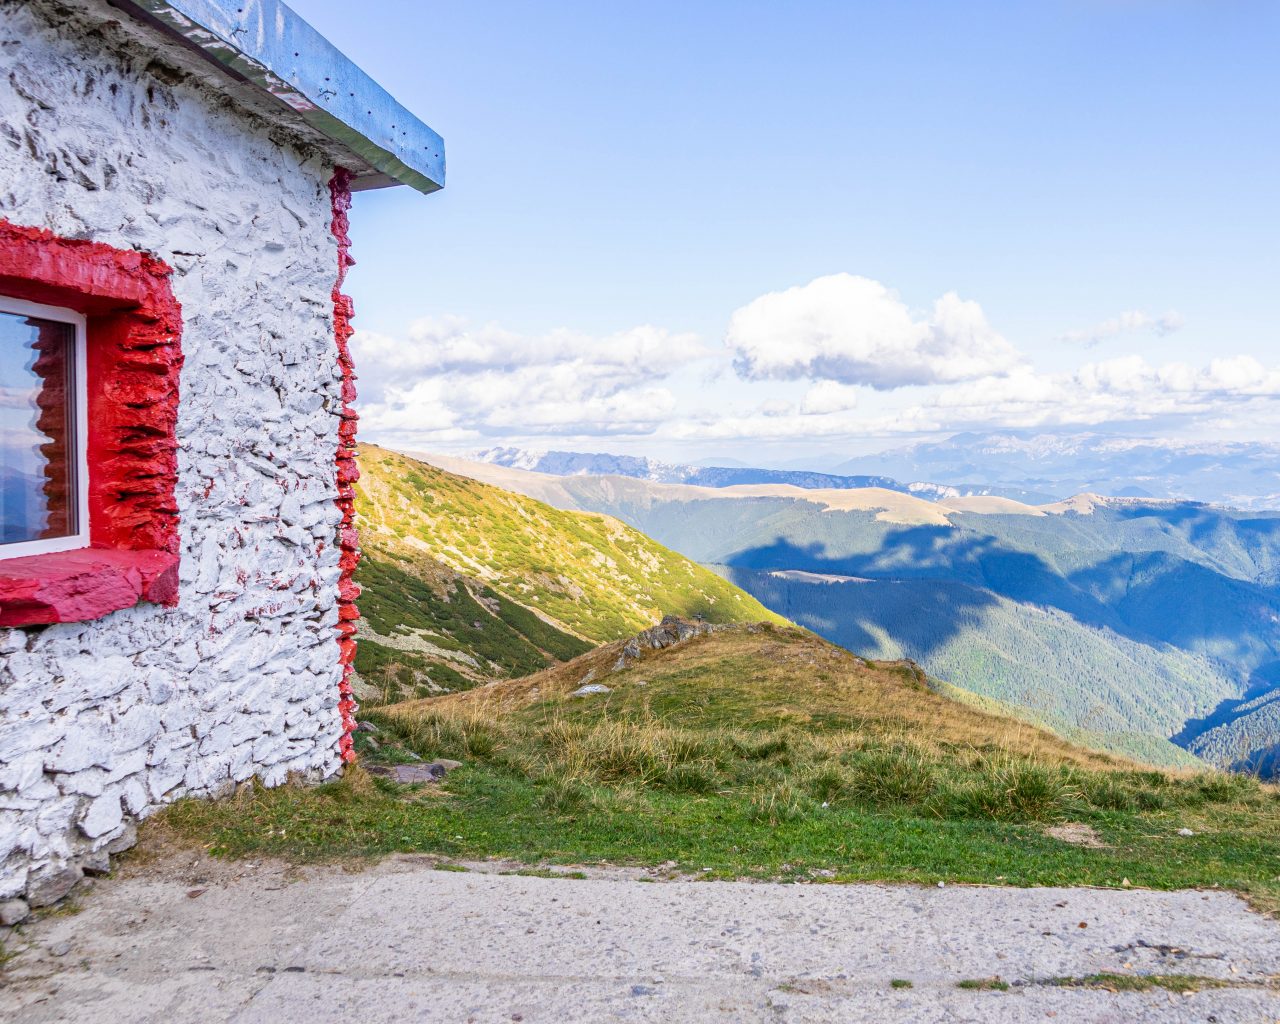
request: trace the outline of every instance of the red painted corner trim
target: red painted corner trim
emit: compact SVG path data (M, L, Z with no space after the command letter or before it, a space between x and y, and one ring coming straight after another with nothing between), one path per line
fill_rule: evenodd
M351 174L343 168L336 168L330 183L332 210L331 230L338 247L337 275L332 291L335 337L341 381L341 404L336 459L337 505L342 515L337 538L340 550L339 611L339 660L341 667L338 704L342 725L338 751L344 764L356 761L353 739L358 708L351 685L356 649L356 621L359 617L357 603L361 588L354 582L354 573L360 557L354 507L354 484L359 477L356 455L356 429L358 417L351 404L356 398L354 365L348 343L354 332L351 323L354 313L352 300L341 291L348 268L355 262L350 255L349 214L351 203Z
M177 425L181 366L181 308L171 289L171 267L153 256L85 240L60 238L47 230L0 221L0 294L75 309L88 317L88 433L90 550L0 560L0 625L31 625L96 618L142 600L176 604L179 546L177 502ZM138 558L111 559L112 553Z
M144 601L169 604L177 601L179 556L156 550L128 551L101 549L84 549L75 551L0 560L0 626L17 627L58 622L91 620Z

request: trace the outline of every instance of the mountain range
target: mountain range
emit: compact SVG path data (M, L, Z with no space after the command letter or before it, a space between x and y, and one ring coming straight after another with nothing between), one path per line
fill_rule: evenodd
M1052 501L1052 494L1016 487L991 487L986 485L961 483L942 485L926 481L906 483L885 475L826 473L808 470L759 468L740 465L677 464L664 462L645 457L562 451L539 451L508 447L494 447L469 453L465 459L515 469L558 476L620 476L660 483L678 483L709 487L720 487L760 484L783 484L809 489L848 489L881 488L914 495L928 500L974 495L998 495L1025 501Z
M494 447L467 454L469 460L555 475L615 475L660 482L716 487L744 484L781 483L812 489L886 488L930 499L992 494L1039 505L1080 493L1211 502L1244 509L1280 509L1280 444L1237 442L1188 442L1087 432L1067 433L1007 431L958 434L942 441L923 442L833 463L828 471L756 468L743 465L674 464L636 456Z
M555 476L437 457L441 465L562 508L608 513L695 561L708 564L778 613L859 654L877 658L910 657L939 679L1011 705L1076 740L1161 763L1186 763L1192 754L1238 768L1273 772L1280 740L1280 513L1243 511L1190 502L1086 495L1036 506L996 496L941 497L931 501L889 488L809 489L781 483L703 487L618 476Z

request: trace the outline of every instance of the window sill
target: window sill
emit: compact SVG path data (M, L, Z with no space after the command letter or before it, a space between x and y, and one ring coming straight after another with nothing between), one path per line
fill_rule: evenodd
M169 605L177 603L179 556L162 551L88 548L79 550L0 559L0 628L93 620L145 601Z

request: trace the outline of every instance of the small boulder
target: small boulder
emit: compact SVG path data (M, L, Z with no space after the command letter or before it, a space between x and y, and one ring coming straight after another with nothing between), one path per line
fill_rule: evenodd
M365 769L371 774L388 778L400 784L431 783L441 781L446 773L445 769L439 765L433 764L402 764L391 766L375 765Z
M22 922L29 916L31 908L27 902L21 899L11 899L0 902L0 925L7 927L12 927Z
M441 766L431 763L425 764L400 765L393 768L393 777L395 781L403 783L436 782L444 778L446 772Z
M629 664L640 657L640 646L634 638L626 643L612 667L612 671L619 671L626 668Z
M377 734L382 731L373 723L366 721L359 721L356 727L356 731Z
M462 766L462 762L454 760L442 758L436 758L426 766L429 768L435 766L441 768L446 774Z
M49 906L59 901L71 892L84 876L82 870L78 865L71 864L43 872L31 880L28 885L27 902L34 908Z
M602 684L596 683L581 686L569 695L573 697L580 697L598 694L603 694L611 692L611 688Z

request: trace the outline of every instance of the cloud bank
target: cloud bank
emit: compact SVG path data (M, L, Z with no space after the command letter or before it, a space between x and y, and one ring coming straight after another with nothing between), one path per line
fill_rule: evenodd
M532 336L451 317L420 319L400 338L360 330L353 341L361 376L363 436L407 447L463 447L495 440L575 443L597 437L683 441L828 440L961 430L1147 423L1280 428L1280 369L1247 355L1223 356L1198 365L1126 355L1051 373L1040 369L992 327L980 305L949 291L924 311L913 311L885 284L847 273L761 296L730 314L722 346L709 346L694 335L646 325L601 336L561 328ZM1130 312L1060 338L1088 346L1124 333L1169 334L1184 323L1180 314Z
M653 432L674 410L674 397L663 383L672 373L700 357L704 350L695 336L643 326L599 338L563 329L536 336L523 336L491 324L476 327L459 318L422 319L410 326L407 341L361 330L353 340L364 390L371 398L362 415L365 431L418 435L443 440L519 434L641 434Z

